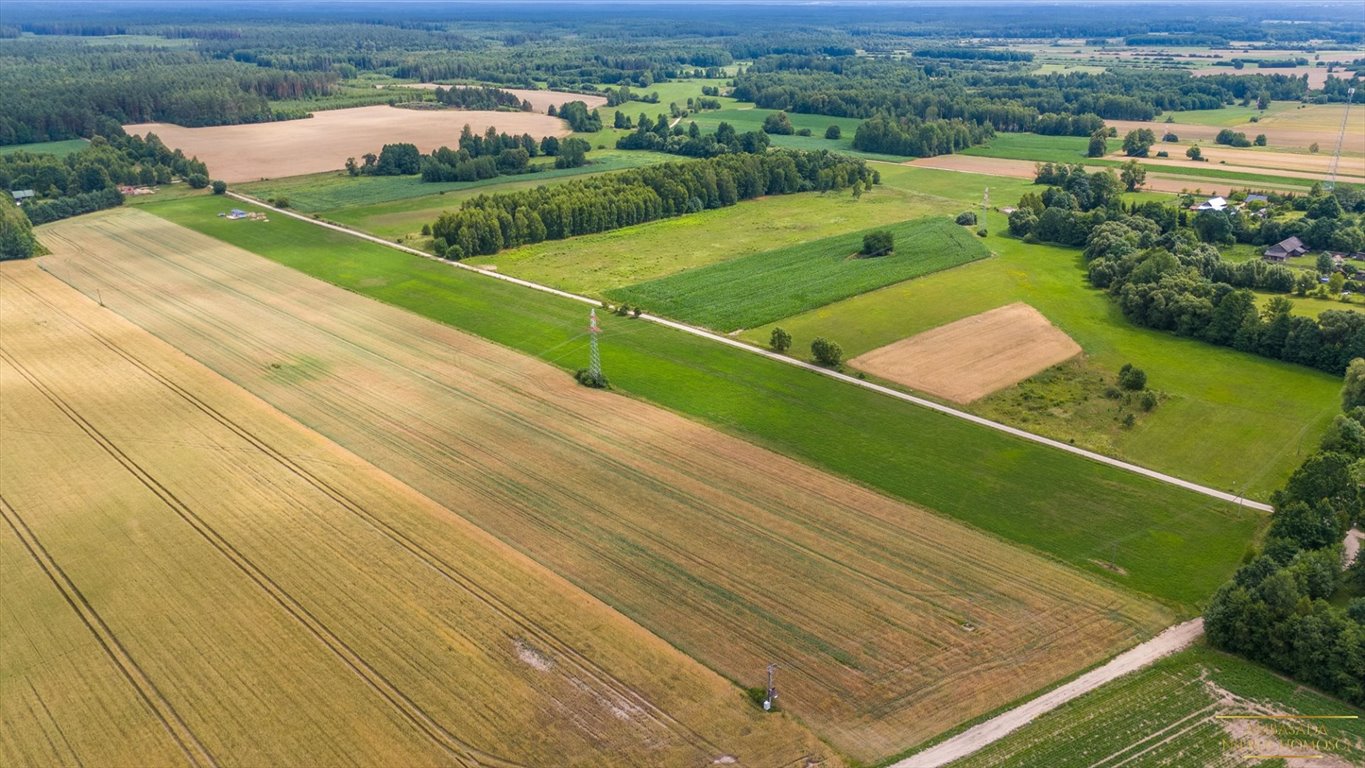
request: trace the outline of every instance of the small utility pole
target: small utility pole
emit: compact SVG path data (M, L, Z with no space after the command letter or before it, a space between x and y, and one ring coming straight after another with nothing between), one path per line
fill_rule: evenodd
M763 703L763 707L765 711L770 711L778 695L775 686L775 672L777 668L777 664L773 663L767 666L767 684L766 697Z

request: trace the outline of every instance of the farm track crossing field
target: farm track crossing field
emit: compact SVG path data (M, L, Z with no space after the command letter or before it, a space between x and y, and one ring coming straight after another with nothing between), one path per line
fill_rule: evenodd
M43 230L53 271L88 291L99 287L105 304L604 600L678 648L739 683L755 684L769 661L782 665L783 705L834 745L859 761L882 758L1107 656L1169 622L1171 614L1038 556L635 400L579 387L560 371L487 342L330 286L136 210L120 210L63 222Z
M851 366L903 385L960 403L970 402L1017 382L1081 353L1081 348L1035 309L1023 303L1015 303L956 321L868 352L850 361Z
M932 217L821 239L771 251L757 253L608 292L609 298L643 305L648 311L699 325L726 331L760 325L880 287L987 257L990 253L970 231L947 218ZM865 234L883 229L894 234L895 250L892 254L867 259L857 256Z
M786 764L829 751L788 719L763 717L727 682L535 563L41 271L26 263L0 266L4 333L0 356L0 430L6 448L0 466L0 715L0 763L142 765L578 765L706 764L728 753L747 765ZM269 368L267 375L287 381L299 371Z
M343 168L347 157L359 158L367 153L377 153L385 143L412 142L425 154L443 145L455 146L464 125L468 124L478 134L493 125L502 133L563 136L569 133L566 122L537 113L446 110L411 110L384 105L319 111L308 118L265 123L192 128L163 123L150 123L124 126L129 134L144 135L154 132L163 142L205 162L212 177L232 183L316 173Z

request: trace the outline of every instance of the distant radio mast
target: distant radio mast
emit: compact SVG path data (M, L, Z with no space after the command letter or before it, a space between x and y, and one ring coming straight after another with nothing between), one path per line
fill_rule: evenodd
M600 353L598 343L598 337L601 332L595 312L595 307L590 312L589 339L590 344L589 351L589 361L588 376L590 381L599 386L603 379L602 375Z
M1348 127L1348 117L1355 90L1354 86L1348 89L1345 109L1334 156L1331 165L1329 179L1323 187L1329 191L1334 190L1345 133Z

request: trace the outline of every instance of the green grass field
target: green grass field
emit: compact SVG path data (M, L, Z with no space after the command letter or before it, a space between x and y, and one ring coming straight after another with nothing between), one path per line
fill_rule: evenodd
M21 151L39 154L51 154L63 157L79 151L88 146L89 142L84 139L69 139L69 140L0 146L0 155L6 155Z
M1129 361L1147 371L1151 387L1166 394L1162 404L1130 430L1115 431L1109 417L1095 423L1059 404L1045 404L1026 421L989 397L971 408L1045 434L1237 493L1264 499L1312 449L1336 411L1340 379L1316 371L1134 326L1125 319L1106 295L1086 285L1079 250L1027 244L999 233L1006 231L1004 216L994 212L987 218L992 234L984 241L997 257L871 292L747 331L741 338L765 345L775 324L792 333L794 350L805 351L816 335L839 342L848 358L917 333L1019 300L1034 306L1081 345L1094 369L1111 374ZM914 183L925 171L911 168L912 176L888 183Z
M949 218L932 217L912 220L883 228L895 236L895 253L883 257L858 258L864 235L882 228L863 230L758 253L607 292L609 298L644 306L647 310L698 325L726 331L763 324L874 289L987 257L988 252L971 230L957 225Z
M1049 136L1031 133L998 133L986 143L963 150L959 153L964 155L1061 163L1095 163L1097 159L1085 157L1089 142L1087 137Z
M650 323L607 316L602 341L604 369L618 392L657 404L1074 565L1090 573L1173 603L1187 612L1205 599L1238 566L1262 520L1259 515L919 408L801 370ZM447 323L571 370L587 361L584 305L528 290L276 215L267 225L220 220L217 201L207 196L147 205L146 210L346 288ZM1095 562L1113 556L1121 572Z
M1216 716L1275 713L1316 716L1365 715L1361 710L1282 678L1253 663L1211 649L1202 644L1107 685L1045 715L977 753L953 764L954 768L1079 768L1095 765L1163 765L1216 766L1273 765L1277 762L1250 758L1254 753L1329 754L1360 765L1365 759L1365 719L1304 720L1272 723L1220 720ZM1270 737L1292 750L1266 750Z
M855 200L847 191L841 193L780 195L623 229L564 240L548 241L492 255L467 260L473 265L495 265L501 272L600 297L610 290L743 256L933 214L945 214L944 201L921 195L909 189L881 186Z

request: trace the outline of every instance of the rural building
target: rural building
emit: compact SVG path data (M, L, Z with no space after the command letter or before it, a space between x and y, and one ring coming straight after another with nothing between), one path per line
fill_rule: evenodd
M1300 256L1307 252L1307 248L1298 237L1289 237L1265 250L1263 254L1264 260L1282 262L1288 258Z
M1266 195L1254 194L1248 194L1245 199L1245 203L1249 204L1250 203L1255 202L1268 203L1268 198Z
M31 189L25 190L16 190L11 193L15 202L18 204L22 204L25 200L33 199L35 196L35 191Z
M1199 211L1204 211L1208 210L1217 211L1223 211L1227 209L1228 205L1226 199L1220 196L1215 196L1193 207L1192 210Z

